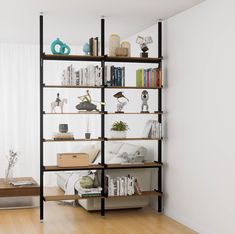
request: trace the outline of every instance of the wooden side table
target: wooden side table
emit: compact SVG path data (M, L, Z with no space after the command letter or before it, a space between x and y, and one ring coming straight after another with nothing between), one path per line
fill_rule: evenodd
M40 190L39 186L35 180L33 178L29 177L20 177L18 178L14 178L13 181L25 181L23 180L31 181L35 184L31 185L23 186L14 186L10 184L5 182L5 179L1 178L0 181L0 197L8 197L27 196L39 196L40 192Z
M29 208L33 207L38 206L38 201L35 201L36 198L32 198L36 196L38 197L40 194L40 188L36 181L33 178L29 177L20 177L18 178L14 178L13 181L23 181L28 180L26 181L31 181L35 184L31 185L23 186L14 186L10 184L5 182L5 179L1 178L0 179L0 209L24 208L28 207Z

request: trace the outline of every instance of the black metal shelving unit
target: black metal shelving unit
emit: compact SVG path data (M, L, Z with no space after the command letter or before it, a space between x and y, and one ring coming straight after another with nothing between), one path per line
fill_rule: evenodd
M126 57L110 57L105 54L105 19L101 18L101 56L70 55L48 55L44 53L43 46L43 15L40 15L40 220L43 221L44 217L44 202L47 201L69 200L74 199L85 199L75 195L67 195L67 197L62 195L50 195L48 196L44 195L44 173L46 172L84 170L97 170L101 171L101 187L104 188L105 172L107 170L128 169L151 168L156 168L158 177L158 188L151 191L144 191L142 196L152 196L154 195L158 197L158 212L162 212L163 207L162 202L162 165L163 167L162 158L162 138L151 139L147 138L136 138L114 139L105 138L105 116L109 114L117 114L115 113L109 113L105 110L105 106L101 105L101 111L96 113L63 113L66 114L99 114L101 117L101 134L99 138L89 140L85 139L76 139L68 142L91 141L101 141L101 162L97 165L91 165L86 167L82 167L60 168L56 166L44 166L44 144L50 142L62 142L49 139L44 139L44 122L43 120L44 116L52 113L46 113L43 109L43 91L44 89L82 88L93 88L100 89L101 97L101 102L105 102L105 89L147 89L149 88L131 86L121 87L107 87L105 84L105 62L140 63L158 63L161 70L162 66L162 22L158 21L158 58ZM96 86L72 86L52 85L44 84L43 73L44 70L43 65L45 60L60 61L83 61L100 62L102 70L102 85L98 87ZM154 140L158 142L158 159L157 161L141 164L124 165L122 164L105 164L105 141L124 141L128 140L141 140L139 141L148 140ZM162 124L162 116L163 112L162 107L162 87L148 89L155 89L158 93L157 97L158 101L158 110L155 112L147 114L154 114L158 115L158 121ZM101 201L101 215L105 216L105 199L109 198L103 189L100 197ZM122 113L125 114L142 114L140 113ZM142 195L134 195L138 197Z

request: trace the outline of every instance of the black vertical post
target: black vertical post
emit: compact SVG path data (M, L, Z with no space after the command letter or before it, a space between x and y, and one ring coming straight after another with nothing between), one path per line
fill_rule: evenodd
M158 57L161 58L162 56L162 23L160 20L158 23ZM162 192L162 169L160 166L158 169L158 191L161 192ZM158 111L161 112L162 112L162 91L161 86L158 90ZM162 141L160 138L158 141L158 162L162 162ZM158 212L162 212L162 196L158 196ZM162 123L162 114L158 115L158 122L161 123ZM162 63L160 60L159 64L159 68L162 76Z
M105 63L104 59L105 49L105 20L102 16L101 21L101 55L103 58L101 62L102 74L102 79L101 98L101 102L105 102L105 87L104 89L105 83ZM101 164L104 165L105 163L105 144L104 140L105 136L105 115L103 114L101 114L101 139L102 137L101 146ZM101 174L101 179L102 195L103 197L105 196L104 192L104 188L105 182L104 184L105 178L105 173L104 169L102 169ZM101 197L101 215L104 216L105 214L105 199ZM103 105L101 105L101 112L105 113L105 106Z
M43 15L40 15L40 39L39 37L40 45L40 221L43 222L44 215L43 192L43 186L44 188L43 181L43 57L42 59L43 53Z

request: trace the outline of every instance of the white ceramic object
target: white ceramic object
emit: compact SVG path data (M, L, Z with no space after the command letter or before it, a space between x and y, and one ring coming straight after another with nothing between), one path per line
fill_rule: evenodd
M128 41L124 41L121 43L121 47L123 48L127 48L128 50L128 57L132 56L131 55L131 45Z
M109 56L116 56L116 49L120 47L120 39L119 35L115 34L111 34L109 38Z
M111 138L126 138L127 132L128 131L115 131L111 130Z

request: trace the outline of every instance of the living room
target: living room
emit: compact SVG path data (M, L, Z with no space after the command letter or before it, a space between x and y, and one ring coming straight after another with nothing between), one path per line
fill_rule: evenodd
M0 234L23 233L172 233L233 234L234 207L233 202L235 190L231 180L235 176L232 168L234 161L232 135L234 112L231 108L233 98L232 59L235 39L233 10L235 5L232 0L188 0L166 1L158 0L118 2L102 0L98 3L83 1L34 1L30 0L3 2L0 24L0 91L1 95L0 176Z

